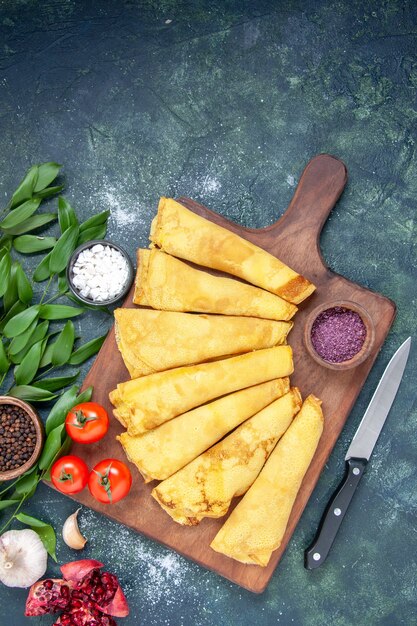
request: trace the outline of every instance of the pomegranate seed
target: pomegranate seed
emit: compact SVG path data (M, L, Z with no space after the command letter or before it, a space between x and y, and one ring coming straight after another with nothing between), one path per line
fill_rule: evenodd
M40 582L35 585L28 600L27 610L29 615L40 615L57 611L64 610L62 614L56 621L54 626L116 626L115 620L105 613L106 608L113 599L120 584L116 576L108 572L101 573L99 568L91 569L79 582L48 579Z
M82 601L75 599L76 600L72 600L71 604L71 608L81 608L83 605Z

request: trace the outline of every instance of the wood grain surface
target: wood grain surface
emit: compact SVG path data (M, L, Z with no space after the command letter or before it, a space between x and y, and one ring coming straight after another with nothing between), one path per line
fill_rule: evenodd
M260 593L265 589L283 553L358 395L395 317L395 305L391 300L351 282L326 267L320 252L319 237L322 226L343 190L347 179L346 167L341 161L329 155L318 155L309 162L301 177L293 198L285 214L274 224L266 228L257 230L244 228L226 219L188 198L179 198L180 202L195 212L251 241L282 260L316 284L317 290L308 300L300 305L289 340L294 352L295 371L291 379L293 385L299 386L304 398L311 392L322 399L325 418L325 427L318 449L297 497L281 547L274 552L268 567L241 564L211 550L209 544L225 519L212 520L206 519L196 527L181 527L174 522L149 495L155 483L146 485L134 466L130 465L134 480L132 490L126 499L113 505L101 505L92 498L87 489L75 496L75 500L104 514L171 548L249 590ZM343 299L354 301L363 306L371 315L375 328L375 340L372 352L368 359L355 369L342 372L336 372L319 366L307 353L302 340L305 319L309 312L319 304ZM129 378L111 330L84 382L84 386L94 385L93 399L102 404L111 412L108 394L118 383ZM73 445L73 452L84 458L90 467L103 458L116 458L126 460L121 447L114 437L123 429L113 417L108 435L101 441L91 446ZM123 306L132 307L133 287Z

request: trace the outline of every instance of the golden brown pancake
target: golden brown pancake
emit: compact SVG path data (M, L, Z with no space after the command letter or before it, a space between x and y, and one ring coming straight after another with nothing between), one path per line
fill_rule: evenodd
M289 376L293 370L292 350L289 344L256 351L230 358L202 364L177 368L134 379L120 384L109 395L110 400L115 407L114 413L128 429L129 434L138 435L211 400L229 393L270 380Z
M242 424L231 434L160 484L152 491L152 495L177 524L196 525L205 517L217 518L226 514L233 497L241 495L246 492L257 476L276 443L288 427L301 405L301 398L298 389L294 388Z
M315 453L323 428L323 417L320 400L310 394L305 401L300 411L272 453L258 477L217 534L210 546L215 550L240 562L266 566L272 554L280 545L285 532L290 514L304 476Z
M223 271L243 279L252 284L271 292L294 304L300 303L316 289L312 283L269 253L232 232L194 213L173 199L161 197L158 212L152 223L150 238L153 245L165 252L203 266Z
M137 269L133 302L140 305L148 306L160 310L187 312L197 312L255 317L287 321L291 319L297 311L297 307L276 295L262 289L229 277L215 276L200 268L193 267L180 260L155 248L151 250L139 249L137 255Z
M289 391L289 378L281 378L235 392L183 414L139 436L131 436L126 432L117 437L121 443L129 460L135 464L147 482L155 479L160 480L166 479L202 453L241 423L281 396Z
M133 308L122 308L114 310L116 340L123 359L131 377L135 378L157 372L186 365L199 363L223 357L271 347L285 343L287 335L292 327L292 322L266 320L257 318L183 313Z

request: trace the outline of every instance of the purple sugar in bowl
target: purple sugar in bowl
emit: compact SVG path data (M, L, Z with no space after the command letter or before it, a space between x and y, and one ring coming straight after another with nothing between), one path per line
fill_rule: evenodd
M307 319L304 331L304 343L311 357L322 366L335 370L346 370L357 366L370 356L374 340L374 326L370 315L362 306L350 301L333 301L316 307L310 314Z

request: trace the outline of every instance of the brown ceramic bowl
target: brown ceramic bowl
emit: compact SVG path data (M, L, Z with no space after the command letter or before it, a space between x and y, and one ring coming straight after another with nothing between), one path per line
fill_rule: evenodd
M24 410L34 424L36 433L36 444L32 456L21 466L5 472L0 472L0 481L6 481L18 478L31 468L37 461L41 453L45 435L43 424L38 414L32 406L24 401L10 396L0 396L0 406L5 405L14 405Z
M360 305L354 302L346 300L339 300L327 302L317 307L311 312L307 318L304 330L304 342L309 355L319 364L329 369L343 371L356 367L367 359L371 352L375 336L374 324L368 312ZM325 311L335 307L342 307L353 311L359 314L366 328L366 337L363 345L359 352L350 359L342 362L331 362L324 359L317 353L312 343L311 336L312 326L318 315Z

